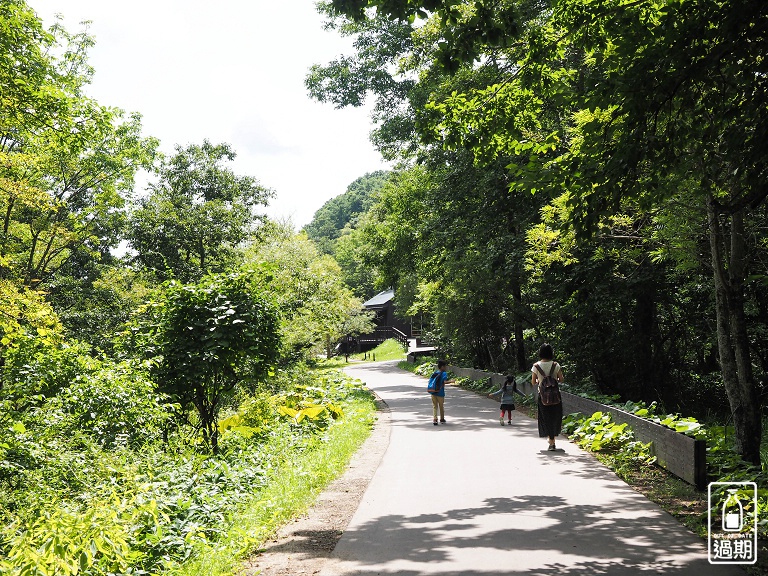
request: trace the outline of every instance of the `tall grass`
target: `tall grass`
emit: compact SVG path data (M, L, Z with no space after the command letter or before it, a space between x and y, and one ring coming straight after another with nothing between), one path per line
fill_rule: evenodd
M291 518L307 510L321 491L342 472L353 455L370 433L375 417L376 408L372 395L361 393L346 405L344 417L328 430L325 436L312 439L305 451L292 454L270 473L268 481L238 513L233 515L232 524L225 537L214 543L199 544L193 555L194 560L186 563L172 573L176 576L215 576L231 574L245 557L256 552L277 529Z

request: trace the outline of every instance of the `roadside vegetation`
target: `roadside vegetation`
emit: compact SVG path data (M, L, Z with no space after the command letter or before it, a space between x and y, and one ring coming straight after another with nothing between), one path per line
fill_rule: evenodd
M301 367L276 373L269 391L241 395L230 404L217 424L220 435L218 454L212 456L193 426L180 424L173 406L161 405L158 411L146 388L119 386L142 372L102 368L94 374L76 374L77 385L27 411L14 413L10 434L3 434L2 544L4 553L0 565L3 574L86 574L139 573L226 574L241 557L254 551L280 524L309 505L316 494L341 471L352 454L369 433L376 410L369 392L337 371L318 376ZM78 413L59 405L75 393L88 402ZM115 389L114 395L94 396L95 387Z
M356 330L370 329L370 319L361 313L361 300L344 284L338 264L289 223L271 222L262 212L275 192L232 169L236 153L227 143L204 142L174 147L172 154L161 154L158 140L142 135L141 119L87 97L92 72L86 56L93 41L86 32L70 33L59 23L47 31L25 0L0 2L0 214L0 573L6 575L225 574L288 518L306 508L320 489L339 473L370 430L376 412L371 394L339 371L315 371L307 367L353 324ZM150 180L144 190L137 190L136 175L141 168Z
M394 288L396 309L452 363L503 373L526 373L543 341L553 345L573 388L709 439L710 478L759 481L761 516L766 506L765 408L768 401L768 188L765 181L768 123L767 3L762 0L681 2L505 1L332 0L317 4L330 29L352 39L352 53L309 69L305 84L312 98L341 107L373 102L373 143L397 169L363 175L301 232L263 213L275 192L233 169L237 153L228 143L203 140L162 153L159 141L142 133L141 116L89 98L88 31L68 32L60 23L47 31L25 0L0 1L0 542L2 574L225 573L228 559L246 552L317 490L353 449L372 422L372 399L337 372L347 361L333 355L339 339L372 331L373 319L361 303L382 289ZM697 530L702 511L682 514L686 502L701 502L658 470L628 431L595 414L566 422L570 435ZM403 358L398 346L388 343L349 362ZM150 180L142 190L136 181L140 170Z

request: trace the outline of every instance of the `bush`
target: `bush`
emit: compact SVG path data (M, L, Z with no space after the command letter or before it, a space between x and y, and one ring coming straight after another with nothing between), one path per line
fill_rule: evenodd
M193 425L176 420L177 432L166 439L163 434L179 407L167 403L167 398L157 392L145 366L97 360L81 345L66 347L31 341L20 342L5 370L6 378L15 377L0 392L0 574L44 574L103 576L110 574L156 574L177 568L207 542L216 547L231 526L234 518L271 477L283 478L285 471L337 431L328 429L344 414L341 405L364 394L361 384L337 372L311 373L304 367L282 372L251 394L238 386L227 417L218 423L222 449L218 456L208 455ZM278 409L291 407L304 418L282 416Z
M135 332L146 359L152 361L152 376L160 389L184 407L195 407L204 440L214 453L218 450L218 425L219 411L224 403L233 396L238 387L253 389L272 372L278 359L280 340L278 312L269 294L251 287L245 274L207 276L197 284L184 285L174 282L167 283L162 299L147 306L147 314L140 319Z
M138 447L148 442L159 439L174 409L167 397L156 392L154 383L150 381L146 372L133 368L127 363L102 365L95 373L80 376L54 400L48 404L56 405L69 416L63 430L64 434L80 430L91 434L98 444L106 448L122 445Z
M22 338L17 341L16 345L5 352L5 363L2 373L2 386L0 386L0 398L13 401L15 411L19 411L38 400L38 396L51 397L68 386L80 376L95 371L97 364L90 355L88 346L81 343L59 344L36 338Z
M0 561L0 573L11 575L33 575L54 574L64 576L74 576L78 574L86 574L94 576L110 576L117 573L126 573L136 560L137 552L131 550L128 541L127 522L113 502L89 506L86 510L72 512L60 507L45 512L29 524L9 535L4 546L8 551L6 559Z

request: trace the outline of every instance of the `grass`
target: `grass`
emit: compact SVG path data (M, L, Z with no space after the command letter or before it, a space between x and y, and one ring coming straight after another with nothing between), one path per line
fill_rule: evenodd
M349 361L360 362L364 362L398 360L404 360L406 356L406 352L398 341L390 338L372 350L364 353L353 354L349 356ZM317 367L321 369L327 369L331 368L338 369L350 365L345 356L337 356L330 359L326 359L318 360Z
M366 392L352 399L345 408L345 415L336 425L332 426L324 437L316 439L307 451L289 455L279 468L273 470L267 483L240 513L233 515L233 522L225 538L217 542L203 545L195 550L195 559L183 565L174 574L178 576L222 576L232 574L244 558L256 552L277 529L291 518L305 512L312 504L320 492L344 470L352 456L369 435L375 419L376 406L372 395Z
M356 360L369 361L377 361L400 360L405 358L406 352L398 341L390 338L369 352L352 355L349 357Z

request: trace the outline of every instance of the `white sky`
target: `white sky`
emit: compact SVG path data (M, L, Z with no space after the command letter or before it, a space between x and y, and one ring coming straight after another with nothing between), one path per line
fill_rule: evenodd
M350 41L322 29L322 17L316 13L313 0L133 0L127 3L104 0L27 0L48 27L56 13L62 14L67 31L80 31L80 21L91 20L90 33L96 40L88 61L95 69L94 79L87 93L101 104L143 114L144 135L158 137L163 151L171 154L175 145L201 144L204 139L231 144L238 155L232 167L237 174L252 176L277 193L266 213L277 218L290 218L297 229L310 222L316 210L331 198L343 193L351 182L366 173L387 167L367 138L371 128L367 109L338 109L309 100L303 81L311 64L324 64L350 49Z

